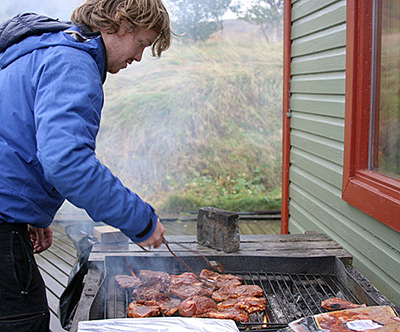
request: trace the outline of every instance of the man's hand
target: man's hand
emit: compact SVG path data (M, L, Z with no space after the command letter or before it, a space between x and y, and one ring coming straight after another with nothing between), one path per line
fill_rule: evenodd
M139 243L138 244L143 247L149 246L151 247L158 248L162 244L163 238L165 231L164 227L158 219L157 222L154 232L151 237L144 241Z
M39 228L29 225L29 227L30 237L33 244L33 253L40 253L47 249L51 246L53 238L53 233L49 225L47 228Z

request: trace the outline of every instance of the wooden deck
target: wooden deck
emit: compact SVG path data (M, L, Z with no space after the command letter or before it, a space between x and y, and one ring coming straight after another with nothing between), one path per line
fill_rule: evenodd
M55 222L52 224L53 236L53 244L49 249L35 256L36 261L38 265L46 286L47 295L50 312L50 330L53 332L58 332L65 331L61 326L58 317L58 309L59 299L68 282L68 278L76 259L76 254L77 252L71 240L66 236L63 223Z
M52 225L53 233L53 245L47 250L42 253L35 256L38 265L46 285L49 307L51 315L50 322L50 330L53 332L61 332L65 331L61 326L59 321L58 308L60 296L67 285L69 276L77 257L77 251L73 243L66 234L65 227L72 224L81 225L87 225L87 223L98 226L100 224L94 223L82 212L77 211L73 213L61 213L57 215L55 220ZM274 234L279 234L280 230L280 220L276 218L270 220L268 216L253 216L245 215L240 218L239 226L241 235ZM197 230L196 219L196 215L190 214L180 216L161 216L161 220L166 230L166 237L180 235L195 235Z

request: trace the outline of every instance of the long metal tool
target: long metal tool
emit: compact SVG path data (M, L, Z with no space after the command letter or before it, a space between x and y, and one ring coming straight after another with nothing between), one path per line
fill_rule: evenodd
M208 267L215 270L220 273L222 273L224 272L224 268L222 264L218 261L212 260L210 261L207 257L203 255L198 251L190 248L178 242L170 242L170 244L175 244L197 255L203 258L205 261Z
M212 286L215 281L213 280L202 277L199 275L189 266L180 258L175 254L169 246L169 244L165 238L163 238L163 242L167 248L170 253L181 263L191 272L197 277L200 282L207 286Z
M165 245L170 253L181 263L191 272L195 274L198 278L200 278L196 272L181 259L173 252L169 246L169 245L165 238L164 237L162 242L165 244Z

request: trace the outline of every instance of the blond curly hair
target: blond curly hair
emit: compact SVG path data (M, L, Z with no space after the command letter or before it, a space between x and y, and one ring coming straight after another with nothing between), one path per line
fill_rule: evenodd
M107 31L113 33L117 32L123 21L128 23L127 31L133 32L138 29L153 30L159 33L152 46L152 52L153 56L160 57L162 52L168 49L171 43L171 35L169 14L161 0L87 0L74 10L71 15L71 21L76 24L84 24L94 31Z

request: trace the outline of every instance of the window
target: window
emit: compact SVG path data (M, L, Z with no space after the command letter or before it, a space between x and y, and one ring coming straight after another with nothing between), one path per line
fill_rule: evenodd
M345 201L394 229L400 232L400 128L399 80L400 74L400 5L398 0L347 0L347 39L346 62L346 102L345 125L345 144L342 197Z

